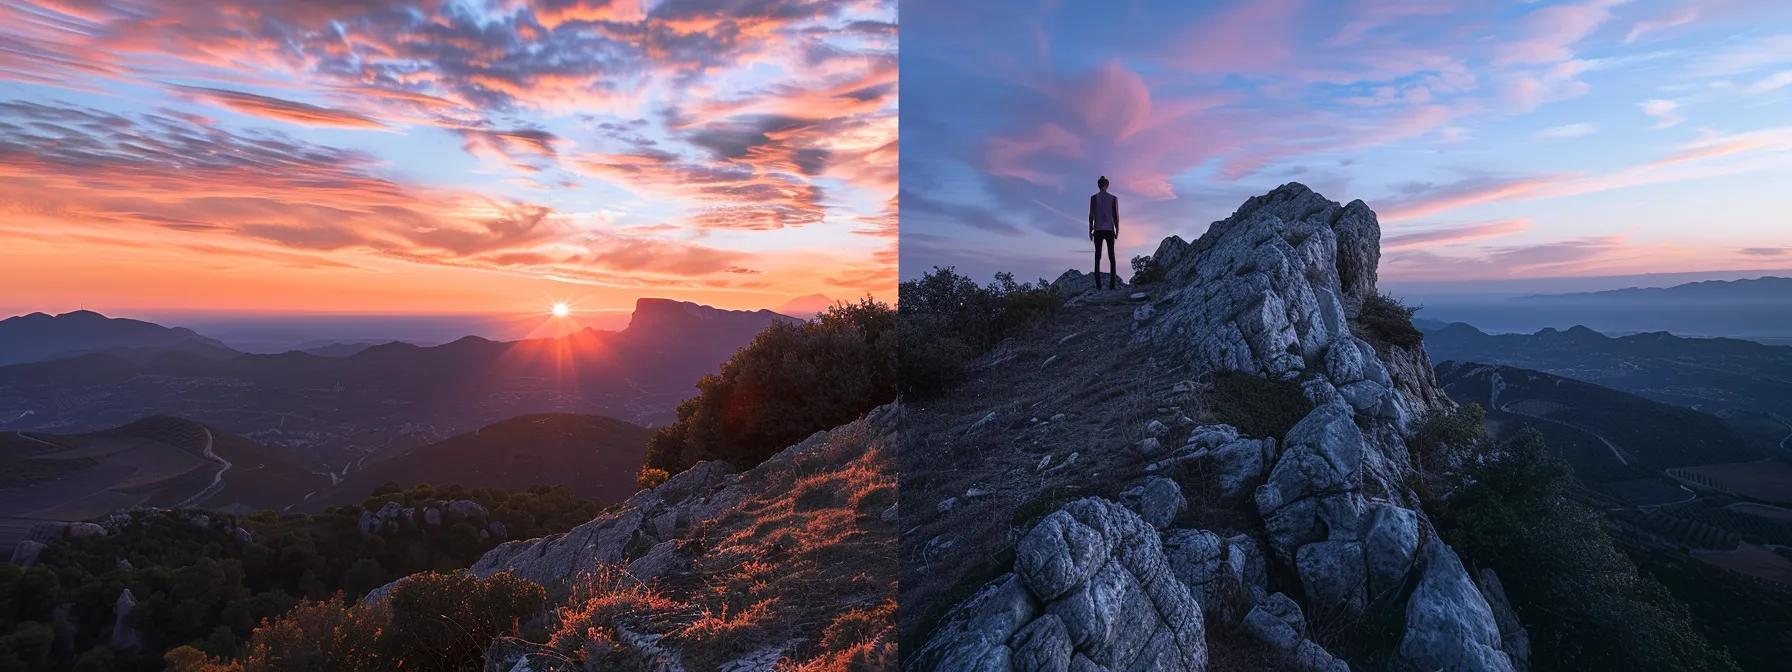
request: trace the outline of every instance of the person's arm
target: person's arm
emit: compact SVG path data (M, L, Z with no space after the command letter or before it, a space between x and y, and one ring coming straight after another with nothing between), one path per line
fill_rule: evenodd
M1088 236L1093 239L1097 210L1097 197L1094 195L1090 196L1088 223L1089 229Z

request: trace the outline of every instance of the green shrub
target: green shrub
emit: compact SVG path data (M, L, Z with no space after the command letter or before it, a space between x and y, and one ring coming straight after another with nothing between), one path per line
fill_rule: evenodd
M1133 274L1128 283L1135 285L1143 285L1153 283L1163 279L1164 275L1164 269L1154 262L1153 256L1147 255L1141 255L1132 257L1131 264Z
M394 587L384 606L391 619L380 632L379 649L388 661L404 661L403 669L424 672L450 672L481 667L484 652L498 636L517 636L521 620L543 610L546 599L543 587L505 572L484 578L462 574L425 573L411 576Z
M520 492L454 486L401 489L393 486L359 506L335 507L318 513L263 512L239 518L209 511L212 526L195 525L192 511L137 511L107 535L51 543L33 568L0 564L0 639L30 623L56 623L61 605L71 605L65 619L74 627L55 630L50 663L25 669L158 670L169 664L163 654L185 646L201 658L182 658L193 665L206 656L225 658L241 649L261 621L278 618L301 603L315 604L341 592L350 600L401 575L466 567L505 538L494 535L480 536L484 526L450 517L437 527L416 526L388 529L364 536L358 525L362 514L390 502L416 507L440 504L433 497L465 498L479 503L515 539L563 531L593 518L602 508L597 502L577 498L568 488L539 486ZM117 598L128 587L139 602L133 617L143 644L133 651L106 646ZM235 536L237 525L251 534L247 542ZM0 650L0 670L6 669L8 654Z
M1548 449L1540 433L1526 428L1486 460L1471 467L1438 519L1443 537L1470 558L1497 571L1517 612L1532 634L1532 660L1536 670L1622 669L1627 670L1733 670L1737 668L1725 652L1715 649L1693 629L1687 608L1619 551L1601 525L1600 515L1566 496L1575 483L1571 467Z
M1421 344L1424 335L1413 325L1412 318L1418 307L1408 307L1389 295L1378 293L1365 298L1356 320L1366 338L1378 347L1393 346L1411 348Z
M646 466L675 474L702 460L722 459L746 469L813 433L847 423L896 397L897 352L896 312L886 304L867 298L857 303L836 305L809 322L776 324L766 329L721 367L720 371L697 382L699 394L678 406L676 422L657 430L649 440Z
M1208 377L1209 388L1205 396L1205 404L1217 422L1234 426L1242 434L1249 436L1264 436L1280 438L1313 409L1296 382L1272 380L1251 374L1233 371L1220 371Z
M485 651L497 638L518 635L520 621L542 610L546 593L540 586L505 573L483 578L466 575L426 573L413 576L393 588L388 598L372 604L351 602L339 595L325 600L303 602L280 617L263 622L250 637L244 656L238 662L210 655L194 646L181 646L169 651L163 659L171 672L379 672L394 670L445 672L481 669Z
M1448 409L1427 411L1414 425L1408 442L1424 469L1436 469L1448 462L1450 453L1479 444L1487 438L1485 409L1477 403L1467 403Z
M901 390L905 398L926 398L961 381L970 362L1002 340L1015 335L1058 312L1065 300L1042 279L1035 283L1017 283L1009 273L998 273L994 282L984 287L946 267L938 267L919 278L899 285L899 309L901 344Z

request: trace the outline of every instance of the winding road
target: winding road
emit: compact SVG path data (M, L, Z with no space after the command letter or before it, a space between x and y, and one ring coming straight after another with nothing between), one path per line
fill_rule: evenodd
M183 508L195 505L217 494L222 488L224 484L224 475L234 466L231 462L217 455L214 450L214 437L209 428L201 426L206 435L206 442L203 452L204 458L218 464L222 467L215 473L212 481L206 488L177 504L174 508Z
M1514 415L1552 423L1573 429L1593 437L1604 444L1621 464L1628 466L1629 462L1619 448L1610 440L1589 428L1577 424L1536 415L1512 410L1509 403L1497 407L1499 411Z

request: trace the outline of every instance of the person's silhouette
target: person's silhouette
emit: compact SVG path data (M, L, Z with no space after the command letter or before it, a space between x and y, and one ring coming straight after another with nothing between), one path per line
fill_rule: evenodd
M1095 266L1094 277L1096 289L1101 289L1101 279L1100 265L1103 243L1105 240L1111 276L1108 289L1117 288L1118 274L1115 257L1114 245L1119 229L1118 200L1116 196L1108 192L1110 181L1102 175L1097 182L1099 191L1090 197L1089 210L1089 235L1095 246Z

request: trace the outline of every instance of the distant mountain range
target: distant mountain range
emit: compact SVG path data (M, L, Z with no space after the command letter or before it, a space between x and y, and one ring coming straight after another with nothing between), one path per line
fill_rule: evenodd
M438 442L414 448L363 467L330 491L321 504L359 503L380 485L392 481L402 486L462 484L471 487L494 487L515 491L538 485L566 485L578 496L608 502L619 502L635 492L635 480L642 463L649 430L634 424L602 416L573 414L534 414L508 419Z
M397 342L375 345L338 357L308 353L256 354L222 352L191 332L153 326L154 348L119 336L85 337L87 343L109 343L113 348L46 361L0 366L0 430L79 432L113 427L158 413L187 417L288 451L293 461L322 470L336 470L344 463L428 443L518 415L548 412L596 413L645 425L671 421L676 404L694 393L693 386L767 326L793 319L770 311L728 311L676 300L640 299L627 327L619 331L582 330L562 337L499 342L471 336L431 348ZM109 332L114 323L96 315L72 320L43 317L63 332L40 328L43 339L73 339L83 328Z
M135 351L154 349L175 349L199 355L220 356L236 353L223 343L200 335L186 328L172 328L148 322L122 318L110 318L92 311L81 310L55 315L37 312L0 320L0 366L20 363L41 361L87 353L110 350Z
M1792 304L1792 278L1771 276L1750 279L1701 281L1666 287L1633 287L1606 291L1531 295L1521 300L1555 303L1590 303L1675 304L1686 301L1714 301L1730 303L1751 303Z
M1492 332L1531 332L1546 327L1562 329L1579 324L1609 334L1667 331L1682 335L1745 338L1771 344L1792 344L1792 278L1770 276L1751 279L1702 281L1657 288L1637 287L1591 292L1476 298L1467 297L1416 299L1412 302L1423 306L1420 316L1435 322L1465 322Z
M1779 440L1792 430L1792 347L1766 345L1747 340L1723 338L1685 338L1659 331L1612 338L1581 325L1566 330L1544 329L1531 334L1488 334L1464 323L1441 326L1419 325L1426 333L1425 344L1434 361L1476 362L1526 368L1593 383L1665 403L1697 409L1720 416L1755 438Z

